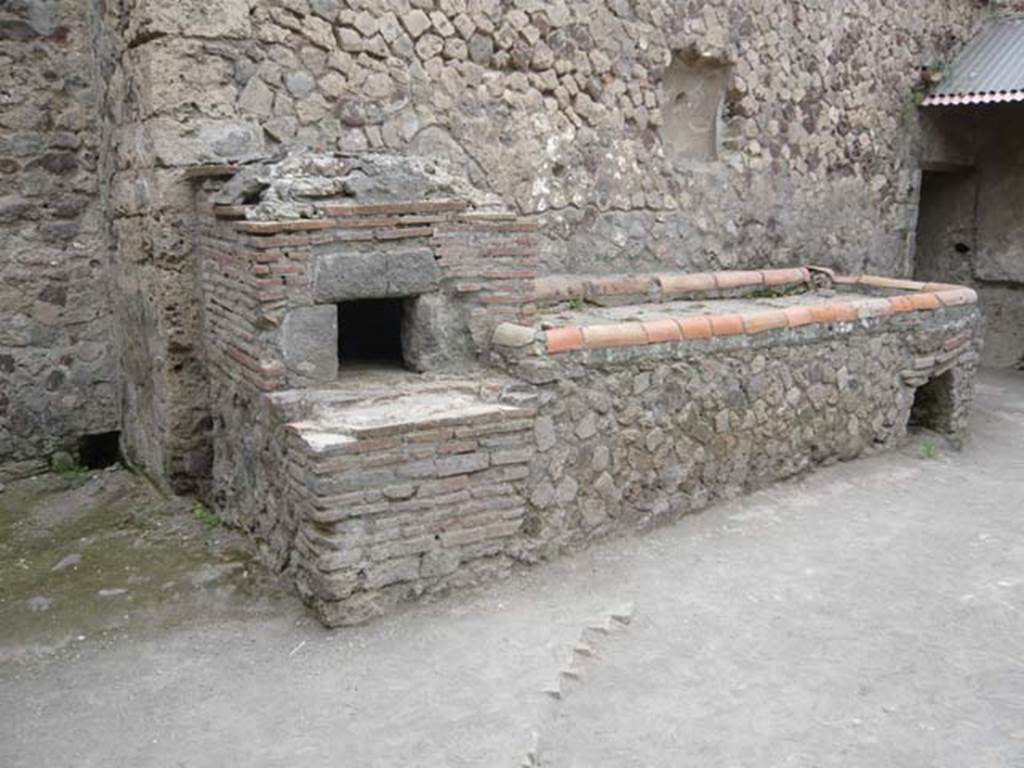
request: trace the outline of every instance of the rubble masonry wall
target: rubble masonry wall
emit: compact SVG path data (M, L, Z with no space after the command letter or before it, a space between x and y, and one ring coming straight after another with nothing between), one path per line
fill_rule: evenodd
M0 480L41 471L49 467L49 457L59 451L74 461L79 436L111 432L120 428L118 365L112 335L111 298L106 276L108 250L99 168L98 110L101 87L96 78L87 0L56 0L52 2L13 2L0 6Z
M982 10L965 0L927 0L912 6L867 0L846 3L646 0L642 2L450 0L218 0L208 3L170 4L146 1L103 5L108 115L105 134L115 246L112 294L123 337L125 444L135 461L182 490L209 473L209 409L201 350L191 218L191 188L180 171L189 165L254 158L286 145L361 153L376 150L450 158L522 216L537 218L541 233L541 272L609 272L659 268L696 270L825 261L846 272L906 273L915 212L917 174L913 156L913 95L919 64L939 62L968 34ZM692 77L701 88L720 89L718 119L708 125L701 96L699 126L686 126L687 107L676 85ZM682 117L684 134L714 131L714 153L666 153L666 134ZM665 72L683 73L666 89Z

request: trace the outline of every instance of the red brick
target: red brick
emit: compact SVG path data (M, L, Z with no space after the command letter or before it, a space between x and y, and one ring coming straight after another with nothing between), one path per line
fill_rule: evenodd
M546 331L547 343L547 352L550 354L556 354L581 349L584 347L584 339L582 329L576 326L552 329Z
M895 313L902 313L914 311L915 307L910 297L905 295L889 297L888 302Z
M710 322L707 317L702 316L698 317L686 318L678 321L683 337L688 340L698 340L711 338L713 334Z
M605 278L595 278L587 281L588 290L596 295L646 294L650 283L650 278L638 276L617 276Z
M717 287L721 289L736 288L763 285L763 277L761 272L755 271L722 271L714 273L714 277Z
M749 334L755 334L771 330L781 329L788 327L788 317L785 311L781 310L775 310L766 312L746 313L742 316L745 330Z
M855 322L859 317L859 313L857 308L853 303L845 302L832 305L835 313L835 318L837 322Z
M809 307L803 306L789 307L784 311L788 322L789 327L795 328L815 322L814 317Z
M729 314L727 315L712 315L707 318L711 326L712 335L716 336L723 336L736 335L744 333L744 327L742 319L738 314Z
M674 320L665 319L663 320L649 321L642 324L650 343L659 343L677 341L682 340L682 332L679 326Z
M762 272L764 285L769 286L776 286L808 282L809 278L809 274L806 269L798 268L791 269L779 269L765 270Z
M942 304L935 293L926 292L912 295L908 297L916 310L933 310L941 308Z
M302 232L325 229L335 226L333 222L325 219L304 219L291 221L252 221L238 222L233 225L237 231L256 235L269 235L281 233Z
M373 204L361 205L344 205L340 204L324 205L325 215L339 217L381 215L426 214L442 212L460 212L468 209L468 201L447 199L445 200L425 201L410 203Z
M374 231L374 239L381 241L385 241L421 237L429 237L433 232L432 227L410 227L403 228Z
M706 273L699 273L695 274L667 275L658 276L657 280L660 285L663 294L672 296L705 291L713 290L717 287L713 275Z
M812 306L807 308L811 315L812 322L821 324L834 323L837 319L837 313L834 305L828 304L821 304Z
M625 322L615 324L584 326L583 331L584 341L587 347L593 349L639 345L646 345L648 341L644 328L639 322Z
M912 291L919 291L923 289L925 284L920 282L902 279L868 275L863 275L858 280L859 284L877 288Z

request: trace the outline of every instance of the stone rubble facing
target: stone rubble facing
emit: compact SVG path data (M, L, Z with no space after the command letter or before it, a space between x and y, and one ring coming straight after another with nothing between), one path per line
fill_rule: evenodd
M46 471L54 454L76 458L78 437L119 430L120 380L110 297L106 281L107 256L97 133L99 85L92 75L86 3L81 0L56 0L45 3L6 3L0 6L0 481Z
M905 436L918 385L944 374L945 404L925 422L959 440L963 439L980 350L979 317L975 307L961 307L888 319L850 320L765 334L739 334L722 337L578 351L540 357L519 354L507 358L507 372L530 381L541 390L534 440L538 454L531 464L529 530L534 531L536 546L546 552L613 532L658 524L829 462L849 459L895 445Z
M919 185L912 94L921 65L942 62L988 10L963 0L926 0L911 6L873 1L784 3L561 0L555 2L476 0L214 0L202 4L106 3L95 7L87 33L72 36L74 49L93 59L100 106L97 136L100 198L111 264L107 290L117 329L124 448L130 460L169 486L187 492L208 481L212 458L211 419L195 277L198 259L193 227L194 196L186 171L199 163L248 163L293 148L447 159L473 183L540 227L540 272L602 273L660 269L688 271L767 267L821 260L845 273L907 274ZM714 151L705 159L677 156L674 120L688 130L675 75L687 71L719 114L713 126ZM87 19L87 0L62 0L59 7ZM88 306L106 312L103 299Z

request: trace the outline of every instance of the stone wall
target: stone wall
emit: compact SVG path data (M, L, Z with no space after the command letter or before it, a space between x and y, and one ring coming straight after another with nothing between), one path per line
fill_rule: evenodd
M68 454L64 461L75 460L79 437L119 430L117 361L111 343L110 290L106 281L107 255L103 211L99 199L97 109L100 88L96 79L86 0L18 1L0 4L0 479L42 470L55 450Z
M109 288L114 308L118 362L123 378L123 443L127 461L146 471L161 484L185 493L210 474L210 413L201 339L197 263L194 256L194 188L182 169L203 161L250 158L263 149L258 129L225 117L229 113L230 89L214 87L213 81L224 74L212 51L229 51L251 33L246 3L163 3L141 0L97 4L94 26L102 82L101 161L106 210L111 234L111 272Z
M254 3L251 40L234 47L199 45L191 49L176 85L217 94L216 103L199 105L209 120L231 114L262 128L268 141L359 151L374 149L452 157L525 215L544 215L544 263L550 270L597 271L670 265L681 268L779 264L826 254L843 270L907 271L908 200L915 178L907 121L920 64L940 62L978 17L975 3L933 0L910 7L870 0L855 3L641 2L463 0L364 2L290 0ZM717 151L692 159L665 150L666 122L679 107L675 75L683 64L692 75L685 97L704 122L702 103L718 101Z
M196 164L253 159L286 145L448 158L476 183L540 225L542 272L614 272L640 268L717 268L824 260L848 271L906 272L914 211L912 137L905 129L918 65L942 60L984 11L967 0L926 0L911 7L874 0L845 3L644 0L640 2L452 0L218 0L172 4L143 0L97 3L20 1L6 4L2 21L10 97L27 108L5 109L4 177L25 185L3 195L12 251L48 264L32 268L32 290L8 299L19 322L0 366L20 404L3 433L8 458L46 453L58 445L57 435L110 427L117 417L114 369L120 371L124 446L128 459L178 491L191 489L210 469L210 415L201 338L194 236L194 186L182 171ZM30 307L26 295L47 289L39 273L61 259L79 264L68 281L73 311L55 289ZM72 190L47 208L11 214L58 183ZM109 283L99 279L103 224L111 252ZM102 334L97 316L114 310L113 333ZM53 323L54 306L77 330ZM23 390L30 378L50 385ZM42 115L64 115L50 127Z
M106 3L103 21L109 53L108 138L112 211L117 239L114 274L125 381L126 444L133 459L181 489L208 469L208 412L194 293L195 267L189 224L191 197L179 169L193 164L250 158L284 145L445 157L524 216L537 217L542 232L541 271L612 272L638 268L718 268L824 260L848 271L907 272L916 172L906 125L919 64L938 61L970 30L981 9L966 0L927 0L910 7L873 0L844 3L663 2L443 0L217 0L205 4ZM665 152L681 129L709 139L707 152ZM689 98L698 109L700 126L685 124Z

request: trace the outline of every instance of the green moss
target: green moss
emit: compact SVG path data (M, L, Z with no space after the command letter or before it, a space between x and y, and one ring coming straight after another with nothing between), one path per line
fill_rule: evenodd
M90 471L88 468L76 465L56 469L55 473L59 476L66 479L78 479L87 476Z
M757 299L763 299L782 298L790 296L799 295L807 292L806 286L801 285L785 285L773 287L767 287L753 290L743 296L744 298Z
M197 500L194 504L192 510L193 517L198 521L211 528L215 528L220 526L222 522L217 515L210 510L201 502Z
M89 480L57 473L14 484L0 495L0 658L64 646L81 636L93 637L135 626L151 626L155 614L164 620L188 618L211 606L211 594L226 600L233 594L251 594L258 585L248 565L249 557L238 535L226 530L216 516L200 504L161 496L148 485L124 471L95 473ZM47 610L33 611L29 601L38 595L50 601ZM80 562L55 570L55 566L70 555L80 555Z

